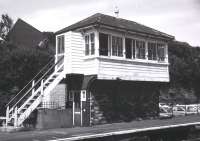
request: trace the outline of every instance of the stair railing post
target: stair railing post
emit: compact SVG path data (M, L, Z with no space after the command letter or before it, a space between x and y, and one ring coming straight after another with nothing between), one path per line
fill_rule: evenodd
M58 59L58 55L56 53L55 58L55 64L57 63ZM55 73L57 70L57 65L55 65L55 71L54 69Z
M42 101L43 101L44 93L44 82L42 78L41 83L41 91ZM43 102L42 103L42 108L43 106Z
M6 113L6 128L8 126L9 118L9 106L7 106Z
M33 88L35 84L35 81L33 79L32 84L32 89L33 87L32 92L32 96L34 94L35 90L35 88Z
M16 107L15 106L14 119L14 127L17 127L18 125L18 117L17 114L18 116L17 110L18 112L18 108Z

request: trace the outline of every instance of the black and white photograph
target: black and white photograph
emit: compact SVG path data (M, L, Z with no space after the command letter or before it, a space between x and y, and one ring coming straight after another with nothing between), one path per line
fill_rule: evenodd
M0 141L200 141L200 0L81 0L0 0Z

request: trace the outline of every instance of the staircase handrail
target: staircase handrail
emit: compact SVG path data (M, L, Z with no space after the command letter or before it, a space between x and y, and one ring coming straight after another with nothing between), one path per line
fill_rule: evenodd
M49 62L50 63L47 63L35 76L22 88L10 101L6 104L6 108L20 93L34 80L34 79L37 78L38 75L39 77L39 73L40 75L42 71L47 68L54 59L53 57Z
M46 71L42 76L43 77L40 77L38 81L35 83L33 87L30 87L32 88L28 90L19 100L15 103L13 107L17 107L16 106L25 96L29 94L29 92L31 92L42 79L49 73L52 69L53 68L65 57L63 55L59 60Z
M16 103L11 107L15 107L25 96L29 94L29 92L30 92L38 85L36 84L40 84L39 83L52 69L53 68L65 57L63 55L59 60L46 71L39 79L40 80L36 80L38 81L34 84L35 85L30 88L32 89L29 89ZM47 67L50 63L49 61L48 65L46 65ZM7 106L8 106L10 102L6 105ZM37 77L39 75L38 73ZM13 98L12 102L14 100ZM41 70L40 72L42 72Z

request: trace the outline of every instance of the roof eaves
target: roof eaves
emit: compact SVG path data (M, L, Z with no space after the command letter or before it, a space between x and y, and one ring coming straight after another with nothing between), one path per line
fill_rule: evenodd
M169 40L173 40L175 37L164 33L160 32L159 31L160 35L156 35L156 34L149 33L138 31L131 29L133 30L129 29L120 27L114 26L108 24L102 23L98 23L101 25L102 25L114 28L119 30L120 29L126 31L131 31L136 33L140 33L146 35L146 34L159 37L161 36L161 37L171 39ZM162 35L160 34L162 33Z
M61 34L66 32L71 31L77 30L83 28L85 28L96 25L99 23L96 21L88 24L82 25L75 27L71 27L73 28L68 27L64 29L60 30L56 32L55 31L55 35Z

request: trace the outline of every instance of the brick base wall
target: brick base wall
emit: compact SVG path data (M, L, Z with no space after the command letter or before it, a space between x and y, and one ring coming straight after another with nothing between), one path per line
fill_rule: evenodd
M158 105L159 99L158 87L159 85L158 83L144 82L130 82L122 81L124 82L114 81L109 81L97 80L94 84L91 89L91 121L92 125L108 123L119 122L125 122L140 118L149 118L156 117L158 114L159 109Z

